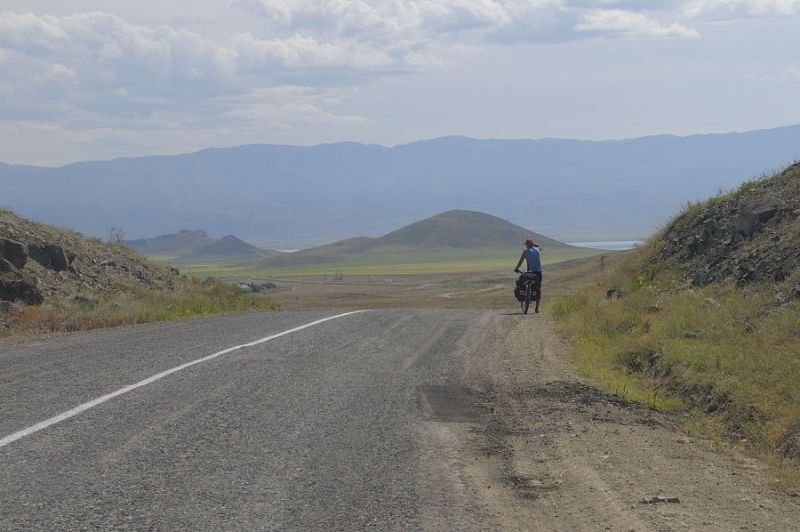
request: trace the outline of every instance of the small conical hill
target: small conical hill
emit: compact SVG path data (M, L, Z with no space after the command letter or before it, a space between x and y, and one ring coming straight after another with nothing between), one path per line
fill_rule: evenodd
M547 247L565 246L565 244L513 224L501 218L480 212L464 210L451 210L409 225L376 239L380 245L422 248L489 248L521 246L527 238L533 238L541 245Z
M458 210L451 210L401 228L378 238L357 237L287 255L265 260L262 265L268 267L295 266L307 264L334 263L361 256L392 252L436 250L501 249L521 249L526 238L532 238L545 248L571 248L568 245L513 224L501 218L476 211Z

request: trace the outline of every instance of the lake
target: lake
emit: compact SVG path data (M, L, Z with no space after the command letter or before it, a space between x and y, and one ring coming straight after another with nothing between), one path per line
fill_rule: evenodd
M635 240L633 241L606 241L584 242L570 242L569 244L574 246L614 251L622 251L632 249L643 243L639 240Z

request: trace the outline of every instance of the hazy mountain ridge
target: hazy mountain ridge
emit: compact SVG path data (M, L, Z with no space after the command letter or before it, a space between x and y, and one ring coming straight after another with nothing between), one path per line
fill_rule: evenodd
M261 249L233 235L227 235L217 239L211 237L203 230L182 230L177 233L142 239L123 241L123 244L146 255L155 256L171 256L180 259L219 258L262 258L281 254L272 250Z
M133 236L164 233L187 227L203 227L216 234L234 234L260 243L306 245L328 242L354 234L380 235L395 227L450 209L471 209L496 214L561 238L647 235L688 200L701 199L734 186L755 175L784 165L800 155L800 125L754 132L682 137L658 136L616 141L544 140L478 140L460 137L447 137L392 147L347 143L313 146L252 145L226 149L208 149L193 154L120 159L112 161L76 163L60 168L0 167L0 184L5 184L2 205L50 223L68 226L89 234L105 236L113 225Z
M148 238L133 240L128 240L121 242L125 245L145 254L151 254L183 255L190 253L196 248L210 243L214 241L205 231L199 230L182 230L177 233Z

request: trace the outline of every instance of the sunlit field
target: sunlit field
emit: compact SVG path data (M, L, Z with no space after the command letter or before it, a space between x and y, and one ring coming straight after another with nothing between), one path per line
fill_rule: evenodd
M478 273L513 270L521 251L516 248L506 249L443 250L397 252L381 254L369 255L336 263L304 265L291 267L269 268L254 267L246 264L215 264L207 262L201 265L179 265L183 273L198 277L211 276L226 279L257 277L279 278L283 277L337 275L414 275L459 273ZM599 254L599 250L575 248L550 252L543 250L543 263L546 265L573 259L589 257ZM162 263L169 264L169 260L160 259Z

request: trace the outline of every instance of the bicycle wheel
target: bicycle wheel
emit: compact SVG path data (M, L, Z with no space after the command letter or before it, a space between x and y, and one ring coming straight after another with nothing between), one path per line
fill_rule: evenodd
M529 282L526 286L525 297L524 301L522 305L523 314L527 314L528 312L532 296L532 290L531 285Z

